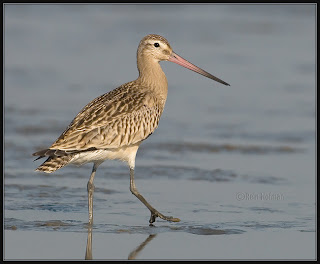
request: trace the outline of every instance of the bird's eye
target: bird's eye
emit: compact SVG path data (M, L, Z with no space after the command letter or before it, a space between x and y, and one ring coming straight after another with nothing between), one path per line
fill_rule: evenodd
M158 43L154 43L155 48L156 47L159 47L161 45Z

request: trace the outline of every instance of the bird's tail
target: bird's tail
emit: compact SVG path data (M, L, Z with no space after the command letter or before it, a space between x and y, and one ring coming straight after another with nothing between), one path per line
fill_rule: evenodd
M35 156L41 156L36 159L36 160L42 158L46 156L49 156L48 159L37 168L36 171L39 171L47 173L51 173L65 166L69 163L73 156L73 154L57 156L55 153L52 153L52 150L42 150L44 151L40 151L33 154Z
M66 156L56 157L50 157L42 164L35 170L37 171L41 171L47 173L51 173L67 165L71 159L73 157L70 155Z

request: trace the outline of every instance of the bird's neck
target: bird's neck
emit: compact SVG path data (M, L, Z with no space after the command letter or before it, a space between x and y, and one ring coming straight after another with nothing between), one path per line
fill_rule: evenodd
M154 61L154 60L141 57L138 57L138 65L139 75L138 79L141 83L142 85L147 87L160 97L165 101L167 97L168 87L167 79L159 63L160 62Z

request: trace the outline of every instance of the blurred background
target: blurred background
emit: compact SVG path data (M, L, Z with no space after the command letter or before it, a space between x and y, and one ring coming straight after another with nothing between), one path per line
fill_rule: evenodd
M163 229L148 227L149 211L129 192L129 171L123 163L109 160L99 167L95 181L96 189L94 201L95 226L98 232L117 233L120 229L133 234L172 233L180 244L175 252L164 252L168 258L196 257L213 258L313 258L315 254L315 162L316 6L312 4L202 4L198 5L160 4L113 4L28 4L24 5L5 4L4 9L4 140L5 226L8 242L5 253L8 258L50 258L50 253L30 248L19 255L12 232L50 230L86 232L87 211L86 188L92 165L88 164L80 168L69 166L49 176L34 172L40 161L33 162L32 152L51 146L85 104L98 96L137 78L136 51L140 41L147 33L159 34L167 38L175 53L232 85L227 87L170 62L160 62L169 83L168 100L158 128L140 147L136 161L136 183L139 190L160 212L183 219L175 225L158 220ZM231 253L223 246L212 255L212 248L195 247L189 252L185 238L175 235L180 234L206 235L225 234L243 236L252 235L254 243L251 247L242 244L243 251ZM111 248L107 254L105 249L96 252L94 256L121 258L124 251ZM265 251L259 239L264 239L274 245L272 257ZM286 231L279 239L269 238L266 234ZM216 235L207 243L215 245ZM147 258L149 250L139 256ZM253 236L260 230L263 235ZM295 239L295 235L306 239ZM57 221L54 227L49 223ZM252 246L256 247L254 256Z

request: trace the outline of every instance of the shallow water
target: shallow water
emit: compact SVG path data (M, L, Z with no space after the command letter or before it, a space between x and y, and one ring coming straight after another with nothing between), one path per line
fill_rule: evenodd
M5 90L4 217L4 259L100 259L315 259L315 28L315 5L5 5ZM168 39L175 52L232 85L226 87L169 62L160 62L168 78L169 88L167 103L158 128L140 147L136 161L136 187L154 207L164 214L180 218L180 223L169 223L158 218L153 227L148 225L149 211L129 192L129 171L125 164L110 160L100 166L95 179L93 230L87 229L87 195L86 186L91 169L91 164L80 167L66 167L50 175L33 172L40 162L33 162L32 152L48 147L55 140L84 105L96 97L136 78L137 72L135 61L136 49L141 38L150 33L160 34Z

